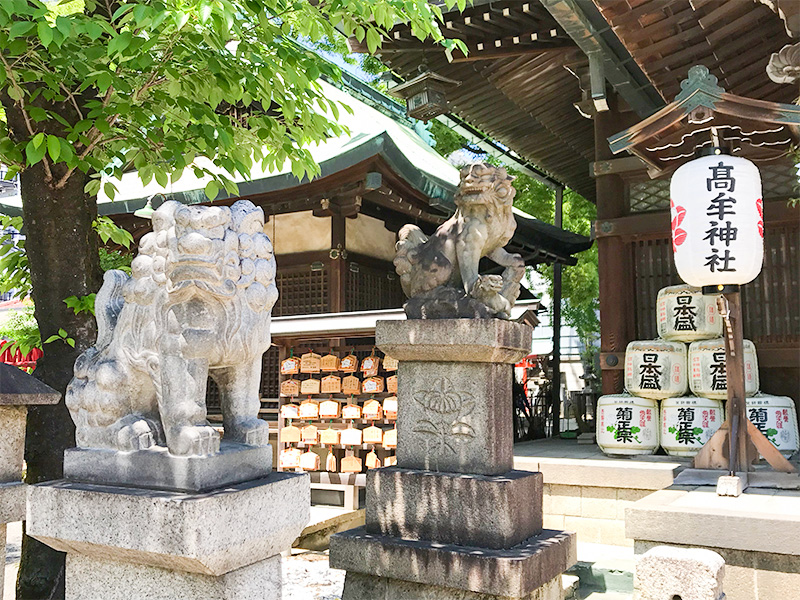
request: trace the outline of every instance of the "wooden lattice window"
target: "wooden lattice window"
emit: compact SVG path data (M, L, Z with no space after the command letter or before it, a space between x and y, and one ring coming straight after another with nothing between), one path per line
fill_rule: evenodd
M348 270L346 294L346 310L353 311L388 309L401 307L405 300L399 279L395 274L393 270L368 267L360 264Z
M278 271L276 282L279 292L279 298L272 312L273 316L286 316L290 315L324 313L329 312L329 281L327 270L312 271L309 265L301 269Z

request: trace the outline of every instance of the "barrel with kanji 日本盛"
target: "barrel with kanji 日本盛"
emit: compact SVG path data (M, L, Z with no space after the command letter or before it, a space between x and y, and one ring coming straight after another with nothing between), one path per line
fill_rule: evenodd
M702 397L721 400L727 400L727 371L725 346L723 337L711 340L694 342L690 344L688 353L689 367L689 385L693 394ZM755 345L749 340L743 340L743 351L745 379L745 390L746 396L753 396L759 391L759 378L758 365Z
M685 343L657 339L650 341L638 341L630 342L626 349L625 380L626 391L636 396L657 399L684 396L688 390L687 373L687 352Z
M658 405L656 400L636 397L626 394L600 396L597 406L597 443L603 452L610 455L632 455L653 454L659 447L658 434Z
M666 399L661 402L661 410L660 445L670 456L694 457L718 429L724 420L722 401L693 396L682 397Z
M700 289L686 285L677 285L664 288L658 292L657 301L657 325L659 337L666 340L688 342L715 338L722 335L722 320L717 309L717 295L703 295Z
M800 436L798 432L798 421L795 403L791 398L783 396L775 396L767 394L760 394L746 399L746 411L748 419L773 443L784 456L788 458L800 448Z

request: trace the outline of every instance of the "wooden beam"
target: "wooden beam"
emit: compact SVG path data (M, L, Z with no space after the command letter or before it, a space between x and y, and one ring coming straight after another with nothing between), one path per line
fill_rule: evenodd
M453 59L452 63L462 63L513 57L527 55L553 53L560 53L573 50L577 47L571 43L563 43L563 44L535 47L516 46L502 47L494 47L487 49L476 51L471 51L468 56Z
M638 156L627 156L601 161L590 162L590 174L594 177L611 174L625 174L637 172L642 172L647 170L647 166Z

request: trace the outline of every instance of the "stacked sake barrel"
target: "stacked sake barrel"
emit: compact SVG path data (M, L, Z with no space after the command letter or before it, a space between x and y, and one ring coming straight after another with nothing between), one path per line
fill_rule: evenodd
M724 421L723 401L727 399L727 384L723 320L717 310L717 296L704 296L699 289L683 285L663 288L657 298L657 321L659 340L630 342L626 350L625 379L626 394L601 397L598 403L597 436L598 444L605 453L612 455L651 454L661 445L669 455L694 457ZM754 345L748 340L744 340L744 355L748 416L784 454L789 455L798 449L797 417L792 399L758 394L759 384L757 359Z

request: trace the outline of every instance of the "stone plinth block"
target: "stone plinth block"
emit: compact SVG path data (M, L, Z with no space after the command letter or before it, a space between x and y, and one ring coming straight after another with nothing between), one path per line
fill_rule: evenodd
M574 533L546 530L511 549L492 549L461 546L397 538L370 534L362 527L331 536L330 567L362 574L504 597L524 598L537 589L547 584L576 562L576 541ZM462 512L471 508L463 507Z
M445 319L435 320L378 321L376 325L376 343L382 351L400 361L475 362L484 362L514 364L530 353L532 338L532 328L527 325L498 319Z
M202 494L195 494L104 486L63 481L30 486L27 509L27 534L60 551L80 554L96 559L137 564L216 576L256 563L288 549L310 520L310 482L307 474L273 473L269 477Z
M368 471L367 478L366 532L415 540L420 540L495 549L510 548L539 533L542 528L542 474L513 470L499 476L487 476L430 472L390 467Z
M195 492L201 492L266 477L272 471L272 447L268 445L260 447L228 442L222 442L220 452L210 456L177 456L169 453L166 447L154 447L144 450L125 452L108 449L84 448L71 448L64 452L64 477L70 481L117 486Z
M69 553L66 560L66 600L281 600L281 559L278 555L232 571L218 577L203 574L174 571L151 566L105 560Z
M346 576L342 600L563 600L564 594L559 576L522 598L478 593L452 588L422 584L349 572Z
M7 523L25 520L25 508L27 492L27 485L21 482L11 482L7 483L0 483L0 523Z
M17 482L21 480L23 461L27 408L23 406L10 406L0 405L0 430L2 434L0 438L0 482Z
M665 546L656 546L640 557L637 563L635 575L636 600L673 600L677 598L684 600L721 600L726 596L723 592L724 560L719 554L710 550L697 548L684 548Z
M503 474L513 469L512 367L501 363L440 362L422 362L400 361L398 377L398 397L399 405L397 425L398 432L397 467L445 472L493 475Z

